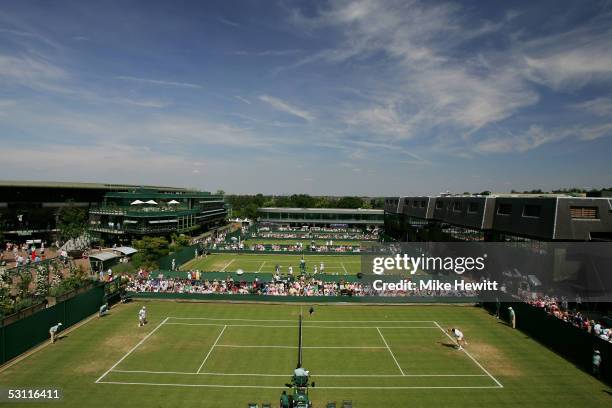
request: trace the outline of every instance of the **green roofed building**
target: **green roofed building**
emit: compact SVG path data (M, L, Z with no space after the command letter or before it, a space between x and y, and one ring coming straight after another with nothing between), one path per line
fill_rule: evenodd
M113 240L123 241L145 235L169 235L175 233L182 233L195 234L220 225L224 223L227 216L227 210L223 196L195 190L166 191L147 188L139 188L129 191L119 191L106 193L101 204L90 208L90 231L99 236Z
M268 207L268 208L258 208L258 221L264 223L272 223L281 226L300 227L305 226L324 227L335 226L358 227L369 228L383 225L384 221L384 210L368 209L347 209L325 208L288 208Z
M70 206L82 209L89 217L90 232L111 242L127 241L131 238L143 235L170 235L174 233L191 232L196 233L225 222L229 206L224 203L224 197L206 192L177 187L95 183L31 181L0 181L0 239L15 242L21 242L29 240L54 241L60 234L58 219L62 209ZM142 203L131 205L139 199ZM152 200L157 204L145 203Z

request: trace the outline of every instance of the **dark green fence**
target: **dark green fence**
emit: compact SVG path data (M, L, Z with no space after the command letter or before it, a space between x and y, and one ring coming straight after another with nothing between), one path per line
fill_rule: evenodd
M0 364L12 359L41 343L49 338L49 328L59 322L63 324L62 328L65 329L79 322L88 316L96 312L102 304L104 296L104 285L94 287L88 291L77 295L8 325L0 328Z
M160 269L171 270L172 268L172 260L175 259L175 267L177 268L195 257L195 253L196 249L200 254L204 247L200 244L196 244L191 246L183 248L159 259L158 262Z
M558 318L548 314L543 310L521 302L501 302L501 317L508 317L507 309L511 306L515 310L517 328L537 341L551 349L587 372L592 372L592 358L595 349L599 350L602 356L601 379L612 385L612 343L603 340ZM495 313L496 303L485 303L484 305L491 313Z

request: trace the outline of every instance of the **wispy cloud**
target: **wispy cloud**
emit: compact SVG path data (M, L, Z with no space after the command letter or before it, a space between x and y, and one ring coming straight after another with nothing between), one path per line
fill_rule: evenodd
M612 98L606 97L600 97L583 102L574 104L573 103L570 107L576 110L586 112L593 115L600 116L612 116Z
M612 29L607 20L593 22L587 26L573 29L541 38L532 39L521 44L520 48L523 53L529 79L558 90L562 89L571 90L579 88L589 83L606 81L612 79L612 55L609 51L612 44Z
M232 55L249 56L263 57L272 56L290 56L302 53L304 51L297 49L288 49L286 50L273 50L251 51L242 50L234 51L228 53Z
M551 129L540 126L530 126L527 131L511 136L506 135L489 137L481 141L475 145L475 151L483 153L508 153L517 152L521 153L538 148L546 144L569 139L586 142L598 139L604 137L608 137L612 135L612 122L598 125Z
M43 59L32 56L24 55L19 56L13 55L0 54L0 79L3 79L23 84L41 83L47 81L52 81L64 79L68 76L65 70Z
M310 122L314 120L314 115L307 111L296 107L291 105L287 102L281 99L267 95L259 95L258 99L270 105L275 109L303 119L304 120Z
M237 22L233 21L223 17L217 17L217 20L223 24L234 27L239 27L242 25Z
M236 98L238 100L250 105L251 103L250 101L245 98L238 95L235 95L234 98Z
M129 76L118 76L117 79L142 83L155 85L175 87L184 88L192 88L199 89L203 87L195 83L184 82L180 82L164 80L153 79L137 77Z
M457 5L420 3L407 5L403 2L364 0L334 2L317 17L297 19L299 23L309 27L332 29L340 33L342 39L335 47L320 51L293 63L292 69L309 64L342 64L348 61L381 60L380 64L373 63L370 67L372 74L370 81L381 89L388 89L388 94L371 101L369 107L347 105L341 117L348 125L394 139L415 137L415 128L420 136L440 125L455 127L457 137L474 132L488 125L505 119L538 101L538 95L529 86L519 69L497 55L481 53L470 58L458 59L454 56L464 44L501 29L503 23L480 22L476 24L465 16L465 12ZM378 76L373 73L378 69L386 74Z

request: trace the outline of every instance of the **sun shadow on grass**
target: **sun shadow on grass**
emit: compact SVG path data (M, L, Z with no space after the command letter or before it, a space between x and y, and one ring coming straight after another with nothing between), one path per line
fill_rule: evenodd
M441 345L448 348L455 348L457 347L456 344L452 343L444 342L440 342Z

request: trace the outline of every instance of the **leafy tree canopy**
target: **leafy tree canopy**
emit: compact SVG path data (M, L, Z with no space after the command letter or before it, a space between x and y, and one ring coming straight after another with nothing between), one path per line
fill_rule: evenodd
M63 207L59 210L57 225L61 239L65 241L81 236L86 231L88 218L86 210L75 205L74 202L69 201L67 206Z

